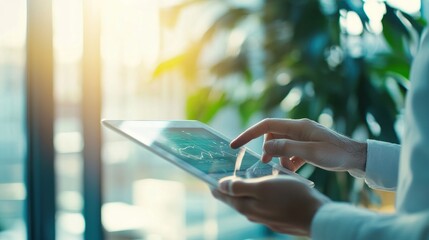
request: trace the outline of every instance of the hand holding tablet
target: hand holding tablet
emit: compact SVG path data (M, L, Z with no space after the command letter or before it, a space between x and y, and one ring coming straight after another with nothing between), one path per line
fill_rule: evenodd
M227 177L250 178L256 178L273 175L290 175L310 186L314 186L314 183L304 178L299 175L284 168L278 163L270 162L266 164L260 161L260 156L246 148L232 149L229 145L230 140L225 137L221 134L203 123L196 121L132 121L110 120L103 120L102 124L124 136L132 140L138 144L204 181L213 187L217 187L220 179Z

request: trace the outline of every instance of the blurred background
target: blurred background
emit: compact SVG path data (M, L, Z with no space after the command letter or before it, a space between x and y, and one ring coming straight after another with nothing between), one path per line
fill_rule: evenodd
M246 0L177 0L173 1L141 0L74 0L0 0L0 239L279 239L294 239L288 236L277 234L262 226L248 221L225 205L214 200L207 186L188 174L116 134L102 129L99 123L102 118L119 119L196 119L207 123L232 138L252 124L266 117L310 118L330 128L362 141L369 138L399 143L401 138L403 102L408 85L409 65L417 48L417 40L425 24L420 15L422 7L419 0L364 1L356 0ZM329 173L306 165L300 173L314 181L317 188L332 198L383 211L393 211L393 194L370 191L361 180L354 180L346 173ZM260 153L261 140L250 143L250 148ZM45 143L53 148L34 148L34 143ZM40 188L46 195L37 194Z

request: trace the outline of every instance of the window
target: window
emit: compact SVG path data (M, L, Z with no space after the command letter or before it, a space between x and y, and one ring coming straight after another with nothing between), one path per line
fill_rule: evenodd
M103 144L104 192L102 212L102 220L109 239L137 238L158 239L237 239L249 237L261 237L269 234L264 227L251 223L228 207L214 199L205 184L169 163L113 132L105 129ZM184 38L176 33L169 33L160 28L159 1L117 0L103 1L101 26L103 104L102 117L113 119L184 119L187 86L180 76L174 74L152 81L151 76L155 63L161 58L179 49Z
M26 26L26 1L22 0L14 1L0 0L0 110L0 211L0 239L26 239L25 209L26 191L24 174L25 152L25 70Z
M89 160L84 153L95 151L102 145L103 191L103 205L98 207L102 210L102 223L108 239L162 238L169 239L210 239L260 237L269 234L264 227L251 223L228 207L215 200L206 185L188 174L114 133L104 130L102 142L88 142L85 126L88 120L84 113L88 92L82 91L90 80L86 79L84 62L89 53L84 50L87 43L84 32L89 29L92 21L85 13L87 1L75 1L57 0L50 1L0 0L0 144L0 239L26 239L29 231L29 237L52 236L53 230L56 239L85 239L85 233L92 229L84 210L94 206L86 189L92 182L85 165ZM95 2L100 12L100 27L93 32L100 31L99 56L89 56L100 59L102 107L93 111L100 111L103 118L139 119L184 119L187 87L179 76L172 74L156 81L151 80L151 72L159 58L180 48L185 37L160 29L159 0L108 0ZM26 24L28 19L35 19L34 24L38 29L52 26L52 34L39 33L37 39L46 46L52 40L53 63L47 62L47 69L52 71L53 79L44 79L53 89L53 99L44 99L55 107L47 112L54 112L53 133L51 147L36 150L55 157L55 161L45 168L33 169L35 165L26 164L26 152L30 152L28 142L40 140L43 136L30 137L26 125L27 110L41 105L26 106L26 87L43 95L45 90L26 82L26 71L34 71L31 60L26 69L26 54L37 45L30 42L29 29L33 23ZM34 199L32 190L42 190L47 179L31 184L34 189L26 185L26 178L31 180L43 178L44 172L55 166L55 195L49 195L48 209L55 207L52 223L43 221L25 221L30 211L43 201L42 192ZM50 11L52 6L52 19L48 16L39 22L38 16L28 15L46 9ZM26 167L40 175L26 177ZM177 41L171 44L170 36L177 36ZM43 215L44 206L34 214ZM36 166L43 158L36 156ZM36 119L43 121L43 115ZM30 207L25 206L30 201ZM39 202L31 203L35 199Z

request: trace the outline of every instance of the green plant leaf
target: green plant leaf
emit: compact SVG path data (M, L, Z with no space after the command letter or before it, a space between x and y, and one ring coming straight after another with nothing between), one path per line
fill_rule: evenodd
M185 61L186 55L185 53L178 55L159 63L155 69L152 74L152 78L154 79L158 78L162 75L171 71L179 68L183 63Z
M152 74L152 79L156 79L160 77L160 76L173 70L179 70L185 79L190 82L194 82L197 77L199 66L199 60L204 44L199 42L192 45L184 52L164 61L160 62L155 69Z
M393 52L403 57L408 58L408 52L406 48L405 39L410 39L410 31L407 27L397 15L396 12L398 11L387 5L386 8L386 12L385 16L382 21L383 25L383 34L386 40L390 46Z
M367 64L371 66L366 66L366 68L371 70L372 72L376 73L380 76L385 75L389 73L399 74L405 78L409 78L410 72L410 67L411 61L404 57L398 54L394 53L379 53L374 58L369 60Z
M426 26L427 23L426 22L424 19L425 18L420 17L416 19L416 18L406 13L402 12L402 15L409 21L412 26L412 30L416 30L420 37L421 36L425 26Z
M238 108L239 110L241 121L242 126L247 126L252 116L256 113L260 111L261 107L260 108L261 103L257 99L254 99L241 103Z
M244 77L245 76L249 73L244 71L245 68L247 68L247 58L243 55L245 54L238 54L240 55L227 57L221 60L217 63L210 67L210 72L215 75L219 78L222 78L228 75L239 72L243 72Z
M262 105L261 109L266 112L267 112L278 106L298 83L298 81L297 80L293 80L288 84L283 86L279 86L279 85L274 83L269 85L265 90L262 95L260 99Z
M216 91L211 88L201 88L192 94L188 96L186 106L186 115L188 119L199 120L206 123L210 122L213 118L223 107L227 105L228 101L227 102L226 94L218 91Z

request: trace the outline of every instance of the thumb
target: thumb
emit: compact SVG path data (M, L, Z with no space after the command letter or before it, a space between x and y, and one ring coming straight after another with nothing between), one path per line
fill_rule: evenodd
M232 196L238 197L253 196L255 193L255 185L253 181L246 180L235 177L228 177L221 179L219 182L219 191L225 194Z

